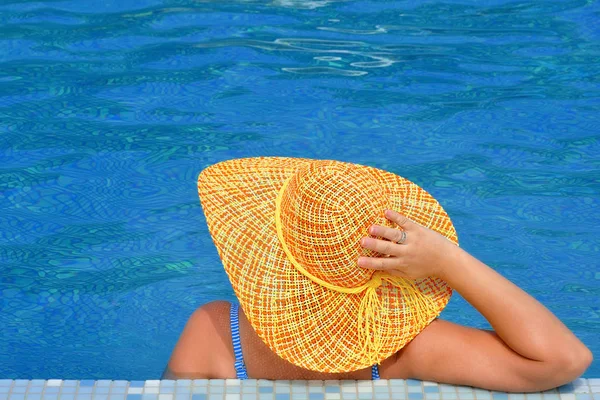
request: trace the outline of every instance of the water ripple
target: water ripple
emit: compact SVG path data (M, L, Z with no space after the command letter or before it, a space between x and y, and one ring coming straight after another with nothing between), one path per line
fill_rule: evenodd
M270 4L273 6L288 8L297 9L301 10L304 9L312 10L338 3L348 2L352 0L273 0Z
M328 67L308 67L304 68L283 68L284 71L297 73L300 74L307 74L311 75L318 74L330 75L347 76L359 76L367 74L367 72L363 71L344 70Z
M384 27L376 26L375 29L367 29L363 30L359 29L347 29L335 27L316 27L320 30L348 34L365 35L371 35L389 33Z

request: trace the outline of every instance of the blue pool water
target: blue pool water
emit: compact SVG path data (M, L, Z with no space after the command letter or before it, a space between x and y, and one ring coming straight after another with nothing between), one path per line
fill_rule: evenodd
M236 1L142 0L1 1L0 10L0 378L158 379L187 318L198 306L213 300L234 298L206 228L196 191L196 177L205 166L234 157L279 155L337 159L389 169L420 184L441 202L455 223L463 247L538 298L591 348L597 359L583 377L600 377L600 117L600 2L590 1L410 1L298 0ZM483 318L456 293L442 317L464 325L489 327Z

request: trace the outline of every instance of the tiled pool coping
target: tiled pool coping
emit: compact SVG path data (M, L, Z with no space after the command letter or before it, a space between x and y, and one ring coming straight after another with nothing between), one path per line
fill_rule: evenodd
M414 380L344 381L278 381L256 380L157 380L139 381L109 380L52 380L0 380L0 400L222 400L275 400L380 399L419 400L600 400L600 379L579 379L567 385L549 391L534 393L507 393Z

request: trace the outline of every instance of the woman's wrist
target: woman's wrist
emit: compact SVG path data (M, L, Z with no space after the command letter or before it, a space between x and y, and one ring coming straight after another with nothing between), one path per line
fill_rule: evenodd
M440 249L439 266L437 273L435 275L436 277L445 281L452 286L451 281L461 267L465 262L465 256L468 256L468 253L453 243L449 241L444 249Z

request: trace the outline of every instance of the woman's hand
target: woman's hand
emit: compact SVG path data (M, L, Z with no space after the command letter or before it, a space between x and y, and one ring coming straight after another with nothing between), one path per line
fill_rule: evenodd
M381 240L370 237L365 237L360 241L363 247L388 256L389 257L360 257L357 264L361 267L384 271L390 274L413 280L433 276L444 279L444 266L452 264L448 258L455 258L460 249L453 243L438 233L415 223L397 212L388 210L385 213L386 218L398 225L401 229L395 229L377 225L372 225L369 229L369 234L375 237L381 237L388 240ZM401 244L396 243L402 239L402 229L406 234L406 240Z

